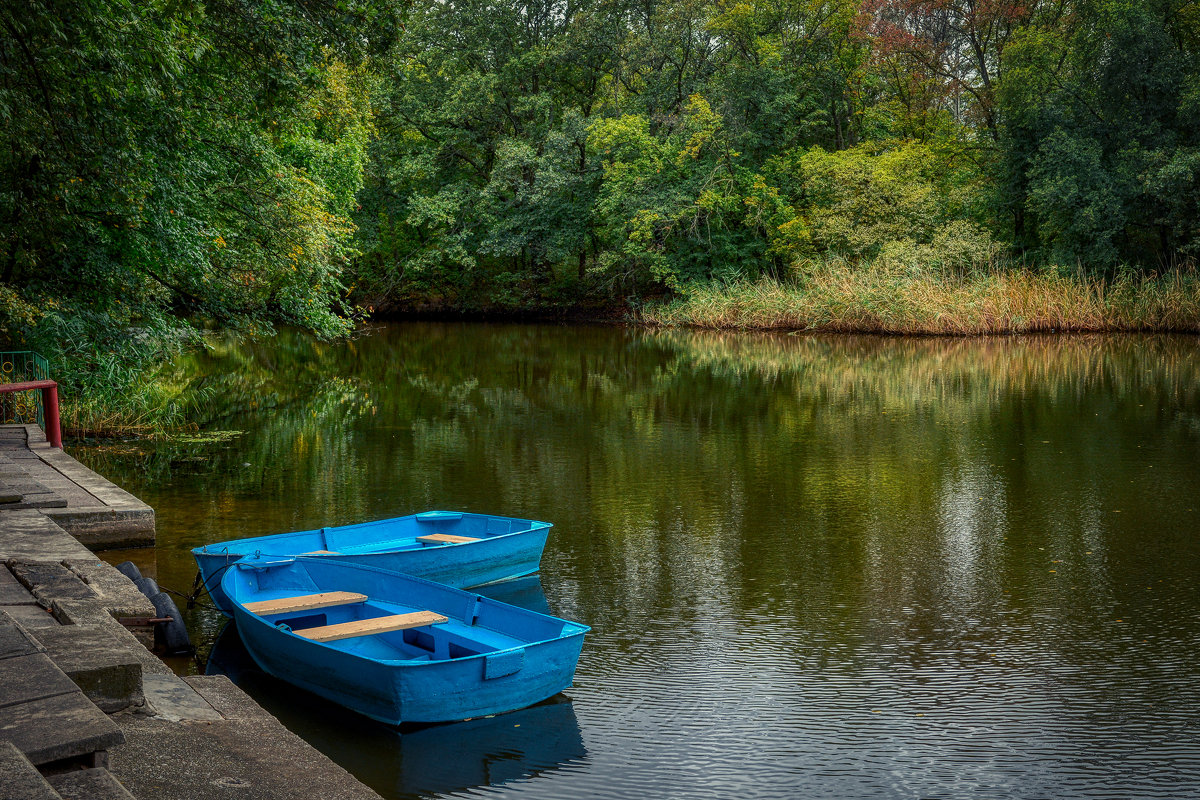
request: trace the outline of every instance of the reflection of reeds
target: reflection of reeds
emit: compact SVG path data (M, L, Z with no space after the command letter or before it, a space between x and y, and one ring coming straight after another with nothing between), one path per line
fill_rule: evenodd
M139 455L95 448L82 451L90 466L128 486L170 487L173 531L188 545L239 536L337 524L443 506L551 519L558 525L547 565L567 585L600 587L609 608L655 608L700 585L747 604L823 603L859 594L896 608L929 601L914 575L947 573L948 587L962 596L1048 574L1003 539L1083 553L1104 537L1103 508L1153 517L1159 504L1194 495L1190 464L1200 433L1200 370L1195 337L1159 335L927 337L832 336L669 329L643 332L606 329L416 323L387 327L350 345L323 345L289 332L265 343L241 342L178 360L172 379L209 392L200 420L247 432L231 442L167 441Z
M833 264L808 271L795 285L768 281L697 287L681 300L645 308L641 319L653 325L716 328L810 330L826 332L941 334L972 334L1061 331L1200 331L1200 277L1193 271L1176 271L1160 276L1123 276L1110 280L1011 270L960 278L903 273L880 268L853 269Z
M1121 396L1149 387L1182 409L1200 400L1200 365L1194 357L1194 339L1161 334L1052 336L960 338L934 338L758 334L689 330L662 330L646 334L650 341L676 351L693 369L702 368L718 375L756 377L775 382L794 383L798 390L832 400L869 396L884 404L913 406L932 401L942 404L957 400L1001 402L1014 396L1076 397L1104 384Z

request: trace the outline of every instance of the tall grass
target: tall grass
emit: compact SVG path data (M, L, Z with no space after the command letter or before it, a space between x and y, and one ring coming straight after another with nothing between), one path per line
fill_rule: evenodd
M30 346L47 356L50 362L50 376L59 382L63 430L67 436L157 436L188 427L186 420L188 404L195 402L194 393L174 377L170 369L172 359L189 347L199 346L201 340L189 326L160 319L141 320L140 326L99 312L75 309L70 313L48 313L29 337Z
M918 273L879 266L853 267L839 261L810 267L792 283L770 280L693 287L683 297L641 309L640 321L652 325L754 330L802 330L832 332L964 335L1027 332L1177 331L1200 332L1200 275L1193 269L1174 270L1160 275L1123 274L1111 280L1055 272L997 268L966 275Z
M67 436L160 437L176 431L191 430L195 427L187 422L184 408L194 401L185 401L180 390L174 388L156 372L137 377L124 385L110 387L96 384L79 389L65 388L62 400L62 426Z

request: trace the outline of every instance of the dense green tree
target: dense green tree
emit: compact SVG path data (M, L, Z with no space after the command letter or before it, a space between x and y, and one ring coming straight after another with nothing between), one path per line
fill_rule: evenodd
M1022 223L1015 228L1019 244L1058 262L1104 269L1126 262L1155 266L1195 255L1200 239L1197 211L1200 200L1200 63L1198 59L1196 15L1189 5L1171 0L1117 0L1080 4L1071 15L1023 28L1007 55L1010 68L1001 87L1001 105L1006 123L1002 203Z
M0 8L0 335L64 354L113 353L153 355L194 331L197 317L254 329L284 322L332 336L348 328L354 304L400 308L509 309L615 304L736 278L800 278L818 261L834 261L848 269L966 270L1010 260L1021 268L1062 267L1100 273L1189 262L1200 247L1200 14L1185 0L504 0L337 0L151 0L33 0Z
M361 183L370 123L362 30L387 33L380 20L349 3L279 2L135 3L124 0L37 0L0 6L0 329L11 342L31 344L68 365L86 375L111 348L152 353L187 332L192 315L249 325L286 321L329 335L346 329L340 274L353 246L350 216Z

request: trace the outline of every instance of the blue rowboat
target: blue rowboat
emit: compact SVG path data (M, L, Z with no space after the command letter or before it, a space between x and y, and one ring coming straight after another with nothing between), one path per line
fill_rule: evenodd
M235 563L222 577L222 589L231 602L239 635L252 658L264 672L388 725L453 721L520 709L551 697L570 686L588 627L417 578L373 568L314 557L249 556Z
M205 545L192 550L206 589L216 606L229 616L233 611L220 586L223 572L243 556L258 553L286 556L307 555L405 573L458 588L471 587L536 573L552 524L537 521L459 512L433 511L402 517L344 526L250 538Z

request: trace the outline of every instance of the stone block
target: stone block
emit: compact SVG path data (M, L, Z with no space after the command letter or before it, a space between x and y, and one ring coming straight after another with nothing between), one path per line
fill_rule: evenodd
M85 695L103 711L111 713L143 704L141 663L133 651L138 645L105 629L69 625L40 630L35 635L49 657Z
M124 735L110 719L76 689L71 693L6 707L0 715L0 740L7 740L17 747L35 766L70 759L93 758L124 742Z
M95 592L103 606L116 618L129 617L152 617L156 616L153 604L137 588L128 578L111 565L96 558L88 559L67 559L62 562L67 569L77 576Z
M95 602L72 600L56 602L53 609L55 618L65 624L104 629L117 638L126 642L130 652L141 662L143 674L173 674L168 666L147 649L153 644L151 629L145 638L125 627Z
M145 506L128 508L105 505L101 506L73 508L46 508L45 512L48 517L83 544L98 550L153 546L156 540L154 510Z
M28 605L35 604L36 600L28 590L16 580L6 565L0 564L0 606L13 605Z
M93 768L81 770L74 770L47 777L48 782L63 800L134 800L133 796L107 769Z
M89 550L40 511L30 509L0 510L0 562L12 559L31 561L59 561L69 558L84 558L93 557Z
M8 615L4 610L0 609L0 660L18 656L29 655L43 650L40 644L29 635L27 631Z
M22 460L22 456L33 455L27 451L11 450L0 455L0 500L8 510L15 508L65 508L68 504L67 500L27 472L23 465L31 462Z
M234 720L274 720L273 716L236 685L226 675L199 675L182 678L196 691L224 718Z
M7 709L12 706L79 691L74 684L44 653L35 653L0 660L0 709Z
M96 593L75 574L60 563L11 560L8 564L9 568L20 583L30 590L39 603L48 608L57 600L85 600L97 598Z
M268 715L246 719L179 724L140 715L122 715L121 723L128 742L112 752L110 769L135 797L212 800L294 800L298 798L319 798L323 800L381 800L373 791Z
M167 675L146 675L143 679L143 689L149 709L153 711L157 717L171 722L190 721L219 721L223 717L189 684L174 674Z
M63 800L62 796L58 794L20 750L7 741L0 741L0 800Z
M23 605L19 606L5 606L4 611L15 621L28 630L32 629L58 626L59 622L50 612L39 605Z

